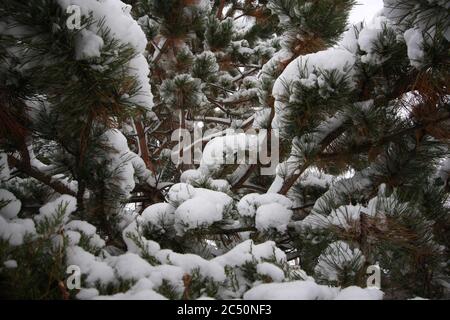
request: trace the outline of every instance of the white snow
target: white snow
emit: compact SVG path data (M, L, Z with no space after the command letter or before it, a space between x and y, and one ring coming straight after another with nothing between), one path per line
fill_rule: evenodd
M323 285L319 285L312 281L293 281L295 282L261 284L251 289L244 294L244 300L332 300L337 296L339 289L335 288L331 288Z
M87 236L89 237L89 244L94 247L97 248L103 248L105 245L105 241L102 239L100 237L97 233L96 227L92 225L85 221L77 220L73 220L66 224L65 229L67 230L78 231L83 233Z
M3 265L8 269L14 269L18 267L17 261L15 260L8 260L3 263Z
M174 213L175 225L178 233L181 234L187 230L202 227L206 227L218 221L222 220L224 210L234 202L231 197L222 192L201 188L195 188L189 184L185 183L179 183L172 186L168 192L167 197L170 203L176 206L178 206ZM155 219L154 214L153 215L152 219Z
M208 142L204 149L200 163L200 169L206 172L213 172L225 164L245 164L245 151L253 152L258 150L258 136L254 134L249 134L236 132L233 130L228 130L226 136L219 136ZM250 154L250 160L253 160Z
M206 179L205 175L199 170L191 169L192 170L187 170L183 172L180 178L180 182L189 184L201 182L202 180Z
M216 281L220 282L224 281L226 277L225 272L223 266L214 259L209 261L204 259L197 255L191 254L182 254L176 253L170 250L161 250L157 255L157 259L164 264L171 264L179 267L186 273L192 273L193 269L194 270L199 268L201 275L210 277Z
M348 205L349 206L344 206L332 211L332 212L328 219L331 224L344 229L348 231L349 230L355 227L355 222L359 222L361 213L361 206L357 205L358 206Z
M23 244L24 238L27 234L32 236L36 234L35 225L32 219L19 219L7 220L0 215L0 238L4 240L8 241L11 246L18 246Z
M122 279L127 280L138 280L147 277L151 274L152 270L152 266L145 260L138 255L134 253L126 253L116 257L109 257L108 259L109 265L113 267L116 271L117 275Z
M255 260L260 262L264 259L268 259L275 258L275 260L281 263L286 261L286 256L284 252L278 248L276 246L275 242L269 241L256 245L254 243L252 240L247 240L238 244L228 252L212 260L223 266L240 266L247 262Z
M81 239L81 235L79 232L70 230L66 230L65 232L65 236L67 237L69 246L77 246L79 243Z
M168 200L171 202L177 203L181 203L187 200L192 198L195 194L195 188L192 186L188 184L184 183L179 183L174 185L170 188L170 189L167 195Z
M74 230L82 232L86 235L90 236L96 234L96 227L92 225L85 221L77 220L73 220L66 224L65 228L68 230Z
M90 300L98 296L99 296L99 292L97 289L93 288L82 288L78 293L76 296L77 299L82 300Z
M56 219L61 219L60 223L65 224L69 219L70 214L76 210L77 200L72 196L66 195L62 195L56 199L46 204L39 209L39 214L34 216L35 223L42 223L46 221L52 222Z
M206 199L199 197L195 197L197 198L187 200L178 207L175 212L175 218L176 228L178 232L182 234L184 231L201 227L207 227L216 222L222 220L222 211L223 209L220 204L217 204Z
M376 16L365 23L363 28L359 33L357 41L360 49L364 51L366 54L361 56L361 62L366 63L376 64L381 63L384 58L375 53L374 50L375 49L374 44L378 37L381 33L384 25L388 24L388 20L383 16Z
M167 203L157 203L146 208L143 212L141 216L144 222L144 223L148 223L155 227L157 227L162 229L164 226L173 225L175 218L174 216L175 208L171 205Z
M410 28L404 32L404 38L406 42L407 46L407 53L410 60L411 65L417 68L421 66L424 55L424 52L422 48L424 40L422 34L420 30L416 28Z
M136 292L132 290L130 290L125 293L120 293L110 296L101 296L95 297L95 300L167 300L167 298L166 298L160 294L152 290L147 289L147 290L138 291Z
M292 201L285 196L280 194L274 193L266 193L268 194L263 194L256 198L256 204L260 206L268 204L276 203L282 206L287 209L291 209L292 207Z
M155 286L152 281L146 278L142 278L135 283L128 291L124 293L120 293L110 296L94 296L95 292L90 293L85 293L84 296L91 299L100 300L166 300L166 298L153 290Z
M230 187L231 187L228 181L227 181L223 179L212 179L210 182L211 187L217 190L222 192L226 192L229 191Z
M280 232L285 232L288 224L292 216L292 211L277 203L272 203L260 206L257 210L255 220L255 224L256 228L260 231L264 231L269 230L273 228Z
M270 277L273 281L274 282L281 282L284 280L285 276L283 270L281 269L277 266L273 264L266 262L262 262L264 263L259 263L256 267L258 275L259 274L264 275Z
M248 194L241 198L242 199L238 202L237 207L239 214L244 217L251 217L255 216L257 207L256 206L256 200L259 196L259 194L255 193L250 193L252 194Z
M341 290L335 300L382 300L383 296L384 295L382 291L376 288L363 288L355 286L351 286Z
M151 274L149 278L154 284L154 288L160 287L163 283L164 280L170 283L170 284L178 293L182 293L184 290L183 276L186 274L182 267L170 265L160 265L154 267Z
M135 180L135 176L140 176L138 177L145 181L152 177L152 173L146 168L143 159L129 149L126 137L117 129L110 129L103 134L101 138L105 144L112 148L115 151L108 153L108 157L110 170L116 173L111 183L120 188L125 196L129 196L134 189L136 184Z
M244 294L244 299L247 300L381 300L383 296L383 292L377 289L369 288L363 288L352 286L341 290L338 288L328 287L323 285L319 285L312 281L298 281L282 283L272 283L259 285L251 289Z
M196 188L194 198L201 198L212 202L217 205L218 210L222 211L224 208L232 204L233 200L230 196L222 192L201 188Z
M106 263L85 250L78 246L73 246L66 249L67 261L67 265L73 265L78 266L81 270L81 274L87 275L86 282L88 285L93 286L98 282L105 285L111 282L114 282L115 280L114 270Z
M139 216L133 221L124 229L122 233L122 237L127 246L129 252L141 255L144 254L148 254L152 256L156 254L160 249L160 245L152 240L149 240L142 236L142 225L143 219ZM140 241L143 248L139 247L132 238L132 236L137 237ZM144 250L144 252L141 251Z
M89 30L82 29L77 35L75 41L76 48L75 53L75 57L77 60L81 60L93 58L100 57L101 53L104 43L103 39L95 33Z
M0 215L4 217L6 219L11 219L16 218L20 211L21 207L21 202L9 191L4 189L0 189Z
M243 196L236 206L241 216L251 217L255 216L257 209L261 206L275 203L278 204L286 209L292 209L292 202L286 197L282 195L275 193L269 193L260 195L260 194L253 193Z

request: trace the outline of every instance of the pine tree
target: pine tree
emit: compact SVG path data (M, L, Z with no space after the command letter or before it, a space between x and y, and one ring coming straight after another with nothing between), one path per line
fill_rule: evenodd
M384 10L370 20L351 26L346 22L354 0L213 0L38 0L34 1L2 0L0 7L0 296L7 298L60 299L124 298L151 299L243 298L248 299L372 299L437 298L448 297L450 157L449 153L450 111L448 102L449 50L448 5L441 1L385 0ZM272 176L261 173L271 165L238 160L278 141L281 162ZM68 287L66 269L76 265L81 271L81 290ZM367 271L372 265L381 269L381 288L367 288ZM76 13L80 11L80 27L71 24Z
M385 294L392 298L406 298L409 294L436 298L446 293L442 285L448 280L447 251L448 243L445 234L448 229L448 191L445 187L445 177L439 176L443 160L448 158L449 117L447 96L448 62L448 23L442 15L443 7L436 2L426 4L412 1L385 1L384 11L372 21L356 25L346 33L339 47L298 58L276 82L274 92L276 109L274 124L279 127L284 137L293 144L289 158L279 169L279 175L270 189L297 199L303 219L294 223L292 233L293 246L303 268L310 274L315 274L318 280L344 286L353 283L361 285L366 281L365 271L368 265L378 264L383 271Z

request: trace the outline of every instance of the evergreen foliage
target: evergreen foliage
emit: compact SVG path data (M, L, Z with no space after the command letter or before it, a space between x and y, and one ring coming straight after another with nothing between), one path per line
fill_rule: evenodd
M370 297L374 299L449 298L450 199L449 6L445 1L384 0L384 9L370 20L351 25L347 21L354 0L36 0L32 1L2 0L0 4L0 297L11 299L196 299L201 298L232 299L297 298L330 299ZM280 163L272 176L260 174L269 164L208 162L207 151L222 156L224 145L229 160L258 151L258 144L271 144L272 137L279 138ZM81 289L68 288L66 269L75 265L81 269ZM176 129L186 129L196 140L181 150L172 136ZM381 269L381 288L367 288L368 267ZM80 28L71 28L69 4L80 8ZM172 162L174 156L194 155L203 148L204 156L189 163ZM270 130L262 141L255 142L262 129ZM230 134L230 129L253 131ZM193 134L201 130L208 132L200 137Z

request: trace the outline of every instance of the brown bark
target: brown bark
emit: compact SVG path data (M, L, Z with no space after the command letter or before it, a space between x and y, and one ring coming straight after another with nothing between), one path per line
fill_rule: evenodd
M221 0L218 8L217 14L217 18L220 20L224 19L223 18L223 12L225 4L225 0Z
M146 165L147 169L151 170L155 175L157 173L156 172L150 157L150 153L148 148L144 127L141 120L137 119L135 122L136 132L138 137L138 141L140 153L140 155Z

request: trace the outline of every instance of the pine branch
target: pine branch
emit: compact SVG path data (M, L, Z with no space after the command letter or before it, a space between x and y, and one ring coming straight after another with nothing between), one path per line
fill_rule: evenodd
M12 156L8 155L8 161L11 166L16 168L20 171L52 188L52 189L61 194L66 194L71 195L75 197L78 195L72 190L59 181L55 181L53 177L47 175L41 172L37 169L32 166L29 162L24 162Z
M349 152L326 153L322 153L317 156L317 159L329 161L335 160L346 157L353 156L356 154L361 154L370 151L371 149L379 147L385 145L390 142L394 141L398 138L406 135L414 133L415 131L429 127L431 125L436 125L442 122L450 120L450 115L446 115L437 119L415 125L411 127L403 129L399 131L385 136L381 138L377 141L372 143L366 143L354 146L352 148Z
M345 132L346 128L343 124L331 132L324 138L320 144L318 149L318 153L312 159L307 159L301 167L296 169L292 175L284 182L282 187L278 193L284 195L286 195L291 188L296 182L301 175L313 164L316 158L320 153L324 150L336 139L344 132Z

